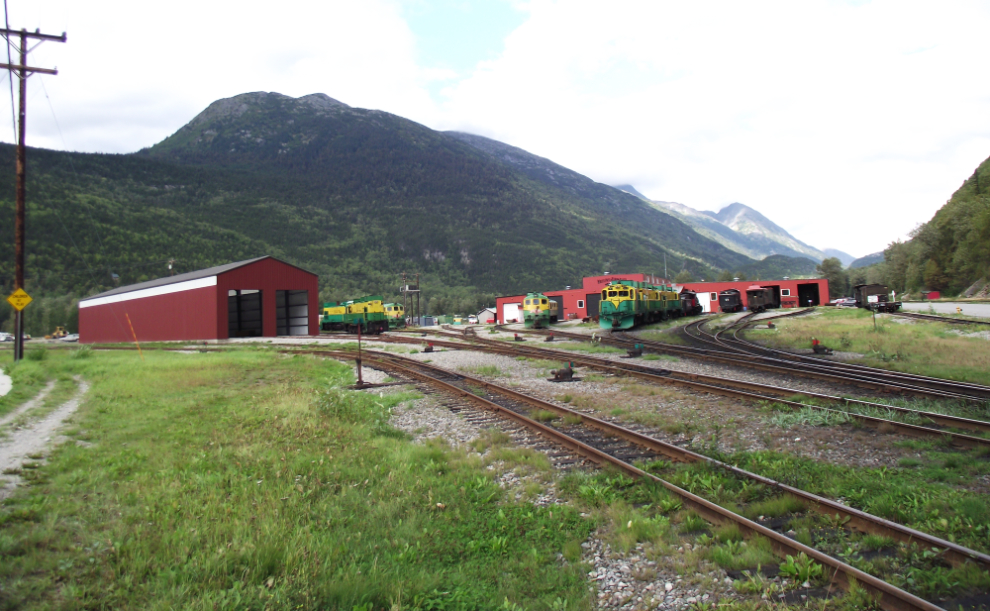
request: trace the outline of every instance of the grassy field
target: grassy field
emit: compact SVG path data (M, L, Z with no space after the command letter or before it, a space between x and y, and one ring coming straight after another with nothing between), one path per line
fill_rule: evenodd
M889 315L877 315L875 329L872 313L859 309L820 308L816 314L775 320L776 330L747 330L745 338L781 349L810 348L811 337L816 337L825 345L838 351L854 352L864 355L857 362L868 365L901 371L990 385L990 341L980 337L964 337L959 333L973 331L946 323L913 321L899 322Z
M346 365L307 357L285 357L269 350L244 350L222 354L145 352L144 363L132 352L92 352L79 359L54 350L47 358L10 367L15 380L29 380L36 390L47 380L79 374L93 386L71 423L68 441L52 453L46 466L21 473L29 485L0 507L0 609L267 609L478 609L487 608L586 609L590 598L579 564L562 564L557 554L577 548L597 524L564 507L541 508L508 499L481 458L437 444L413 444L386 424L390 408L416 396L406 392L382 396L345 390L353 375ZM503 450L498 456L502 464L533 463L533 458Z

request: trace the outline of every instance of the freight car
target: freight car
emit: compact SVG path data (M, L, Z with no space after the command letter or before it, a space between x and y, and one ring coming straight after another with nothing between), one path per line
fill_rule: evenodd
M695 292L687 289L682 289L680 293L680 299L682 311L682 315L687 316L692 316L701 314L703 311L703 307Z
M886 285L878 284L862 284L853 286L853 297L855 298L857 307L868 309L881 312L895 312L902 306L901 302L889 299L890 291Z
M741 310L743 306L740 291L736 289L727 289L719 293L719 306L722 312L737 312Z
M747 300L747 307L752 312L763 312L768 309L776 307L774 299L773 289L764 287L754 286L746 290Z
M547 298L543 293L527 293L523 303L524 319L524 326L527 328L547 328L550 324L558 321L558 312L559 304L555 300Z
M599 326L604 329L629 329L635 326L656 322L683 315L680 294L667 285L656 286L642 282L622 280L623 281L613 281L602 290L599 314Z
M333 302L324 303L323 314L321 318L321 329L326 331L337 330L343 330L353 333L360 331L364 333L379 334L389 329L389 323L385 311L382 297L377 295L364 297L343 303Z
M403 328L406 326L406 322L404 314L404 307L402 304L394 303L387 303L384 306L389 329Z

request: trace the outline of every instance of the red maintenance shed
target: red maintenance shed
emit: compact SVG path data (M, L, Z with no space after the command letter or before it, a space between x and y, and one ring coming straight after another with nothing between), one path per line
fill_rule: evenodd
M319 335L318 275L267 256L117 288L79 301L79 342L92 343L151 341L214 340L241 337Z
M678 291L686 288L696 292L705 312L719 312L718 292L728 289L739 289L745 299L746 290L755 285L772 288L774 307L788 308L802 306L816 306L828 302L828 283L826 279L787 279L760 281L692 282L681 285L673 283L659 276L640 273L628 274L613 274L583 278L581 288L568 287L563 290L542 290L547 297L558 302L561 320L581 319L598 315L602 288L614 280L630 280L659 285L668 284ZM499 323L522 322L522 302L526 295L511 295L496 298L497 319Z

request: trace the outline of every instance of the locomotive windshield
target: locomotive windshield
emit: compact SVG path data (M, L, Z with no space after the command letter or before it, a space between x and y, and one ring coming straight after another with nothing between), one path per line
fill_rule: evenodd
M623 290L618 292L618 296L623 297L627 297L629 294L628 290Z

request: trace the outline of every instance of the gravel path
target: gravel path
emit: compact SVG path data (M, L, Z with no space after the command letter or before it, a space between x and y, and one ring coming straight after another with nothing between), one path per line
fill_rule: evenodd
M12 432L11 436L0 443L0 500L12 495L20 480L18 473L24 461L42 454L52 441L57 444L60 440L54 435L65 420L76 411L88 389L88 383L77 378L78 390L72 398L39 420ZM41 404L38 396L34 398L35 405Z
M6 426L9 423L14 421L19 416L41 404L47 396L55 387L55 381L51 380L46 385L35 397L27 401L19 407L1 418L0 419L0 427Z

